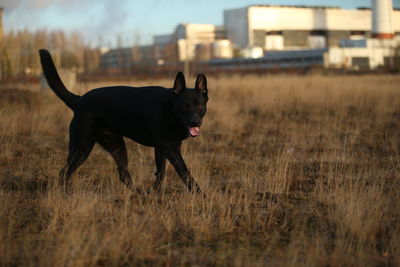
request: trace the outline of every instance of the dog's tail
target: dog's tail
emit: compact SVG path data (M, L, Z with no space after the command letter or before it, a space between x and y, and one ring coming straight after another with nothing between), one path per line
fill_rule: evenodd
M47 81L50 87L55 93L66 105L72 109L74 104L79 97L79 96L72 93L66 88L59 76L49 51L44 49L40 49L39 51L42 68Z

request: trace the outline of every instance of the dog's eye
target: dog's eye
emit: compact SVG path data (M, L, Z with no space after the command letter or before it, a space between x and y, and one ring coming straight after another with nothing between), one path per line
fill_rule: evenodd
M198 105L197 108L200 112L203 108L202 105Z

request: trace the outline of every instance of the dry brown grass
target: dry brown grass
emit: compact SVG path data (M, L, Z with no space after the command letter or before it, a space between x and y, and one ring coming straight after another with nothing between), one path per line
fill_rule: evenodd
M194 176L207 194L207 198L189 194L170 166L161 193L143 194L130 192L120 185L112 158L97 146L87 161L74 175L73 192L67 195L60 193L56 185L57 175L66 158L68 124L72 114L55 96L32 91L0 90L0 266L96 266L162 265L297 266L400 266L400 260L400 100L398 76L283 76L209 78L210 102L201 137L185 141L184 156ZM127 140L130 160L129 167L138 188L150 188L154 178L153 151ZM170 86L171 81L154 81L154 84ZM81 84L79 91L89 85Z

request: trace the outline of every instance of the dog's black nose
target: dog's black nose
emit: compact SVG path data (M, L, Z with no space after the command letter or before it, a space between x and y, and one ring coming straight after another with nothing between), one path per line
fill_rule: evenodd
M201 122L200 120L191 120L189 124L190 127L196 127L200 126Z

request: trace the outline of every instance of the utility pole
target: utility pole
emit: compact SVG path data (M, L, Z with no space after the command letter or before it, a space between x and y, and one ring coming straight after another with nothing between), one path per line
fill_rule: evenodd
M2 44L3 32L3 10L4 10L1 6L0 9L0 44ZM2 80L2 55L0 55L0 80ZM2 48L1 46L0 48Z
M188 84L190 77L190 68L189 55L188 40L186 37L185 44L185 52L184 69L184 75L186 78Z

